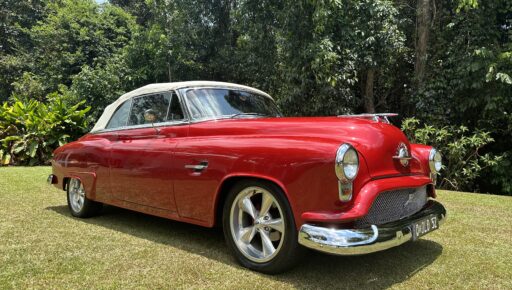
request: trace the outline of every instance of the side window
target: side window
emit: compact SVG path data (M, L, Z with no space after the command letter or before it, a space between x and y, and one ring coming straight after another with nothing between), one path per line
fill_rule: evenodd
M153 95L149 95L138 97L133 99L133 103L129 118L128 125L136 125L156 123L165 122L168 111L171 95L167 94L155 94Z
M122 127L127 125L128 118L130 110L132 100L130 99L129 99L119 106L114 113L105 129L112 129Z
M172 96L171 103L169 111L168 118L169 121L178 120L183 120L184 118L184 116L181 105L180 106L180 101L176 93L173 93Z

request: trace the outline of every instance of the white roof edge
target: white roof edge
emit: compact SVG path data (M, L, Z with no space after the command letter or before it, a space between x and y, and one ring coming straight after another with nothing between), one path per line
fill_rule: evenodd
M109 121L112 115L118 106L125 101L133 97L140 95L165 91L173 90L190 87L223 87L239 89L250 91L263 95L271 99L273 99L270 95L260 90L250 87L233 83L210 81L186 81L184 82L156 83L147 85L136 89L126 93L121 96L115 101L106 107L100 118L99 118L91 132L95 132L104 129Z

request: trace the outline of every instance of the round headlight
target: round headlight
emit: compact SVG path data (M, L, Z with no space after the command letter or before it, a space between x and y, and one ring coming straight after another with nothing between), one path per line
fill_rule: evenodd
M437 173L441 170L442 166L442 156L440 152L438 152L435 148L431 149L429 156L429 166L432 173Z
M335 171L337 176L340 181L344 182L348 182L354 180L357 175L359 167L359 160L357 152L350 144L345 143L338 148L336 156L335 165Z

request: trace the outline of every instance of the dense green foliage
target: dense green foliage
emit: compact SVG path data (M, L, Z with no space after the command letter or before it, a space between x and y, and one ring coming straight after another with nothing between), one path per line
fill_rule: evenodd
M0 156L1 164L28 165L33 165L46 164L50 159L52 152L55 148L72 140L75 140L85 133L88 125L86 114L91 108L79 109L85 101L69 107L63 100L64 96L56 93L49 95L47 104L33 99L26 102L15 100L12 105L5 103L0 108Z
M9 101L9 107L18 100L27 107L34 98L44 104L51 101L44 97L56 91L65 96L62 100L68 107L83 100L92 108L89 115L96 120L105 106L124 92L149 83L200 79L235 82L260 88L273 94L286 115L325 115L366 112L398 112L403 118L414 117L432 126L418 129L434 128L441 129L428 136L443 139L436 142L448 160L457 160L458 156L475 152L482 156L504 156L489 163L483 160L447 168L443 186L508 194L512 194L512 180L508 177L512 168L512 46L512 2L507 0L284 0L280 1L266 0L112 0L101 5L91 0L0 0L0 101ZM464 152L458 152L450 145L462 143ZM481 140L483 144L469 144L473 137ZM415 135L416 140L432 143Z
M489 153L481 154L481 149L488 144L495 141L488 132L477 131L475 132L469 132L468 128L464 126L446 126L439 128L429 125L419 126L420 121L413 118L403 120L402 129L411 142L422 144L429 144L437 148L443 148L444 158L443 173L437 183L441 187L459 191L471 189L475 187L474 181L480 175L482 170L486 168L498 165L502 160L504 156L493 156Z

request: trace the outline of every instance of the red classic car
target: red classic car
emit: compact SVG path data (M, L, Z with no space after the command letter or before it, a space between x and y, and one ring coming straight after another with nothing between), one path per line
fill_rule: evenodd
M409 143L402 131L389 123L386 114L299 118L282 117L272 98L260 90L235 84L216 82L180 82L148 85L126 94L107 107L91 133L54 151L53 174L49 176L48 182L67 192L68 206L73 216L84 218L98 214L104 203L166 218L208 227L222 226L228 246L243 266L266 273L276 273L285 270L295 263L305 247L336 255L358 255L383 250L414 240L438 227L447 215L444 207L434 200L436 175L441 168L441 156L433 147Z

